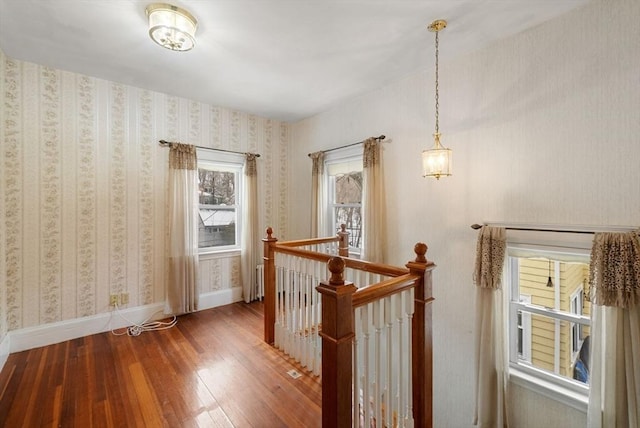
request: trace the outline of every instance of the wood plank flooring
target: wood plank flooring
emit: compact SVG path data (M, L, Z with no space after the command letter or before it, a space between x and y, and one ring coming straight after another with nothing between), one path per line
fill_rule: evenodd
M177 326L169 330L145 332L138 336L115 336L108 332L10 355L0 375L0 427L303 427L321 427L321 386L318 378L308 375L285 356L262 341L262 303L237 303L179 317ZM293 368L302 373L302 377L293 380L286 372Z

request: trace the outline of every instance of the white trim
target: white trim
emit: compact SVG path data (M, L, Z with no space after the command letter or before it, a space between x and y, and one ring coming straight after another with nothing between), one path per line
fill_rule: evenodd
M569 388L565 387L559 383L548 381L543 379L539 376L530 374L512 366L509 369L509 381L516 384L571 407L586 414L588 406L588 388L584 387L582 392Z
M559 319L555 317L554 344L554 372L559 374L560 372L561 330L561 323ZM561 298L560 269L560 263L554 259L553 263L554 267L554 311L560 311Z
M0 342L0 371L4 367L4 363L5 364L10 353L10 338L9 334L5 334L1 341Z
M574 365L578 356L584 340L580 337L582 330L582 325L578 323L570 323L570 336L571 358L572 365ZM583 316L583 306L584 292L583 288L579 286L571 295L569 301L569 311L578 315ZM577 349L574 350L574 342L577 338ZM574 306L574 301L576 304L576 312L573 312ZM574 327L578 334L577 337L574 331Z
M5 353L13 353L87 336L129 326L128 322L114 311L100 314L11 331L0 344L0 362L4 365L3 357ZM240 301L242 300L242 291L241 287L230 288L200 295L200 311ZM163 312L165 302L160 302L149 305L120 309L122 315L132 322L140 323L152 317L157 320L166 316Z
M84 317L10 331L10 352L13 353L70 340L127 326L127 322L117 315L115 311ZM159 311L161 319L164 303L155 303L149 305L120 309L120 313L134 322L142 322Z
M241 249L237 248L232 249L218 250L210 250L199 252L199 260L223 259L233 257L239 257L241 254ZM209 249L216 247L208 247ZM208 248L204 248L201 250L205 250Z
M528 362L532 362L532 332L531 313L529 312L521 311L523 336L523 348L522 359ZM519 297L520 301L527 304L531 304L531 295L526 295L520 294ZM518 354L516 349L516 355ZM516 345L517 348L517 342Z
M197 154L198 162L204 161L202 162L209 164L222 164L227 167L229 164L233 164L238 165L241 169L246 157L244 153L236 153L217 151L215 149L211 150L204 148L197 148Z
M349 160L353 158L363 158L363 145L361 144L355 145L334 149L324 153L324 163L338 163Z
M199 300L199 310L204 310L242 301L242 287L235 287L230 289L226 289L200 295Z

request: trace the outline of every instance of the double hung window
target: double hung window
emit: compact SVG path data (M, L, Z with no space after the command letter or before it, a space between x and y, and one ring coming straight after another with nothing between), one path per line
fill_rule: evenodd
M357 146L357 152L353 150L342 150L338 152L327 153L325 160L325 171L327 195L326 214L328 220L326 233L330 236L337 232L342 224L346 224L346 229L349 234L349 249L350 255L358 255L362 247L362 200L363 178L362 148Z
M528 384L543 393L553 389L555 394L560 390L584 404L588 396L588 384L590 304L585 298L589 272L589 251L583 248L552 247L508 242L505 278L505 288L508 292L508 351L511 377Z
M200 252L205 252L217 250L231 250L240 248L240 228L241 210L242 172L243 160L242 156L202 150L198 152L198 170L199 224L198 231Z

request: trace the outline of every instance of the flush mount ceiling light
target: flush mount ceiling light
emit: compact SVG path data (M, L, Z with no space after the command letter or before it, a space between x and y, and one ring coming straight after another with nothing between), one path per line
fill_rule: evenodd
M150 5L146 8L146 12L149 22L149 35L157 44L168 49L176 51L187 51L191 49L195 46L195 33L197 25L197 21L188 11L169 4L161 3L155 3Z
M442 176L450 176L452 167L452 151L440 144L439 121L439 106L438 65L439 43L439 32L448 26L446 20L435 20L428 28L430 32L435 32L435 122L434 145L432 149L422 151L423 177L434 177L438 179Z

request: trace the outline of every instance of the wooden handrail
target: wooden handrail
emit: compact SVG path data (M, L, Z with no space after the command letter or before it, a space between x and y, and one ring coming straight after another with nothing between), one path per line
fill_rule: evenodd
M333 237L316 238L296 240L282 242L277 245L281 246L292 247L305 246L319 244L334 242L339 242L340 237L339 239L338 235Z
M382 281L378 283L358 288L354 294L352 300L353 308L356 308L406 290L416 286L416 282L419 278L419 275L408 273L407 274Z
M344 258L346 267L371 273L378 274L385 276L395 277L407 274L409 270L394 266L380 263L376 263L352 258Z
M400 276L408 274L410 270L390 265L370 262L352 258L343 258L346 267L375 274L392 277ZM327 263L333 255L315 252L310 250L299 249L288 245L288 241L283 243L278 243L273 246L275 252L296 256L304 258Z
M313 260L321 262L326 263L331 259L332 255L330 254L320 253L308 250L291 247L285 245L277 244L273 246L274 252L296 256L302 258Z

